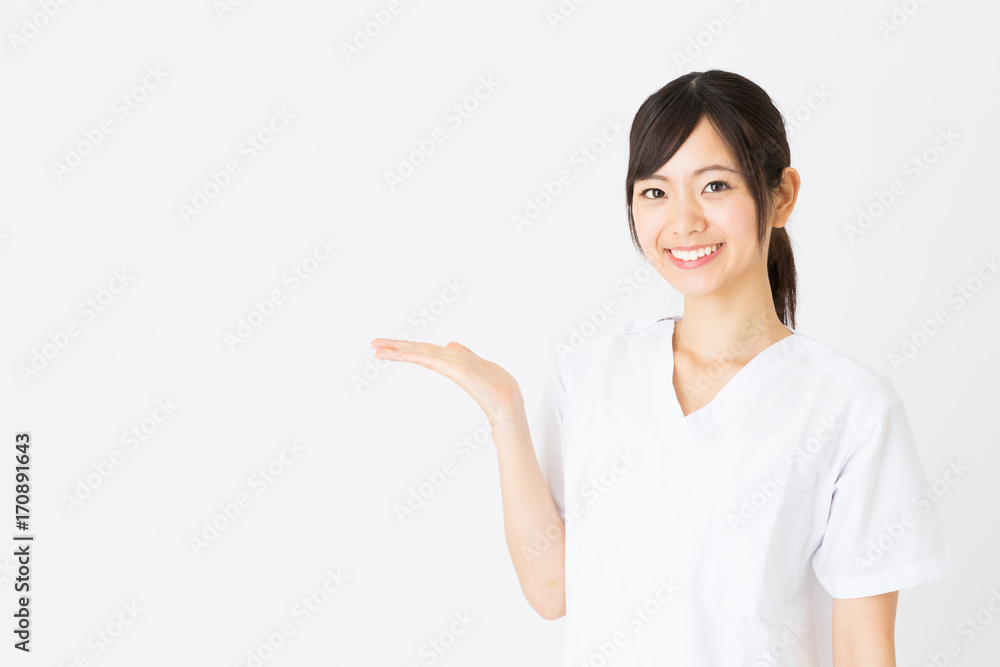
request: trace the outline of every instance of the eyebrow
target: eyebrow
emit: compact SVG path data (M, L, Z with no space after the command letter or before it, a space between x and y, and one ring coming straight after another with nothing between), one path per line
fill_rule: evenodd
M722 165L715 164L706 166L693 171L690 175L693 176L697 176L709 171L727 171L739 175L740 172L732 168ZM669 181L670 179L664 176L657 174L653 174L643 179L637 179L640 180L654 180Z

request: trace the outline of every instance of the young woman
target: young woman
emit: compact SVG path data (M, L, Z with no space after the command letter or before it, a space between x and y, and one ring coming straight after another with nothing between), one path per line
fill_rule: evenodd
M735 73L714 70L683 75L647 98L632 123L625 195L632 242L652 267L684 296L683 315L635 320L564 358L555 358L542 407L529 426L520 389L508 372L461 346L375 338L376 357L419 364L453 379L489 416L498 456L507 544L524 594L534 609L547 620L566 616L566 665L819 666L818 645L832 645L834 666L895 666L894 623L898 590L949 574L955 569L938 513L926 494L927 484L904 407L889 377L795 330L796 276L786 225L800 190L780 114L762 88ZM810 607L818 585L832 597L832 626L816 627Z

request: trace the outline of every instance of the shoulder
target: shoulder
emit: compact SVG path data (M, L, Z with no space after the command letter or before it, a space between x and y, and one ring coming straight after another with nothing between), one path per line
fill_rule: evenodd
M662 326L669 323L667 317L659 316L631 320L623 324L600 331L578 342L577 346L561 344L556 347L556 357L557 363L568 377L579 381L584 380L591 370L606 360L613 358L624 350L639 344L647 344L658 341Z
M667 323L670 318L661 317L649 317L632 320L612 328L603 329L586 338L582 338L575 347L567 346L561 352L560 356L564 358L572 357L582 359L591 358L617 346L626 345L631 341L658 337L663 324Z
M866 416L891 400L898 399L896 388L891 378L873 368L864 362L812 337L796 332L805 367L821 381L853 399L851 403L863 412Z

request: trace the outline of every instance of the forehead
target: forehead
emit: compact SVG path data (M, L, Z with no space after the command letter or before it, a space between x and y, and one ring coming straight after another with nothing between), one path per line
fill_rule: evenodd
M708 161L720 163L735 167L732 161L729 149L722 137L706 117L702 118L685 141L669 160L662 167L669 169L676 165L690 165L697 162L704 163Z
M657 180L671 180L695 177L719 168L734 175L739 175L738 166L724 140L707 118L703 116L681 146L668 161L659 167L653 176L647 177Z

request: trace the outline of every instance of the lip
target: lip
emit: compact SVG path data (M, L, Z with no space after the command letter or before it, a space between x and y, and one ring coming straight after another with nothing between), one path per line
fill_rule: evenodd
M710 243L692 246L678 246L670 248L668 250L691 251L697 250L701 248L705 248L709 247L713 245L722 245L722 242L717 242L713 243Z
M714 259L719 253L723 252L726 247L726 243L720 243L718 249L712 253L691 261L681 260L673 256L669 249L666 253L672 263L677 267L688 269L697 268L706 264ZM703 247L708 247L717 244L704 244L699 246L681 247L672 248L675 250L696 250Z

